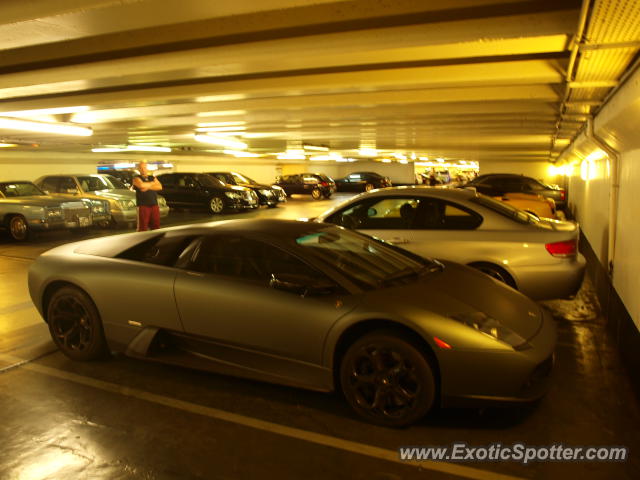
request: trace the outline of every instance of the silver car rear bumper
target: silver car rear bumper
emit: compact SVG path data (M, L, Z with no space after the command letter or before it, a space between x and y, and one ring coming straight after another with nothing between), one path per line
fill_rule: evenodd
M583 280L586 263L585 257L579 254L571 259L567 258L555 265L525 266L519 266L516 272L514 270L516 284L519 291L533 299L540 300L567 298L575 295L580 288Z

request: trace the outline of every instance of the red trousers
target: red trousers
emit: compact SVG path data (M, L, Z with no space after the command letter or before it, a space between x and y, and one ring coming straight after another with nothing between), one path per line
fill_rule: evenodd
M153 206L138 206L138 220L137 231L146 231L150 229L152 230L160 228L160 219L159 208L158 204Z

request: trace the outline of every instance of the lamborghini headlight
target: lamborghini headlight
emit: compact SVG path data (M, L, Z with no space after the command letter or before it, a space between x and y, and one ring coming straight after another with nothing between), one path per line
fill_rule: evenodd
M238 193L234 192L225 192L226 196L232 199L240 199L241 197L242 196Z
M506 344L517 350L521 350L528 347L527 341L514 331L504 325L499 321L481 312L467 312L450 316L452 318L475 330L496 340Z

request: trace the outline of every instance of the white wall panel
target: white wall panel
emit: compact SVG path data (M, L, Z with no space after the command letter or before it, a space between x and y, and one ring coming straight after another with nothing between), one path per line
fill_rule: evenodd
M594 163L592 178L583 181L580 168L574 168L573 174L569 180L569 203L571 211L580 224L581 229L588 240L603 266L607 269L608 259L609 211L610 179L609 170L607 166L608 159L603 159Z
M640 248L639 244L640 238L640 202L638 198L640 188L640 149L623 153L621 158L620 169L620 185L618 219L616 231L616 239L615 263L613 279L613 284L638 328L640 329Z

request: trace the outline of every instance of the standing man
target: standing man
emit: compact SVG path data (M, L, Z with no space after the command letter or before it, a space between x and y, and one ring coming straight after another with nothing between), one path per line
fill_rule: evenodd
M140 175L135 176L133 180L133 188L136 193L136 198L138 213L138 224L137 231L143 231L152 230L160 228L160 221L159 208L157 198L157 192L162 190L162 185L153 175L149 175L146 160L139 163Z

